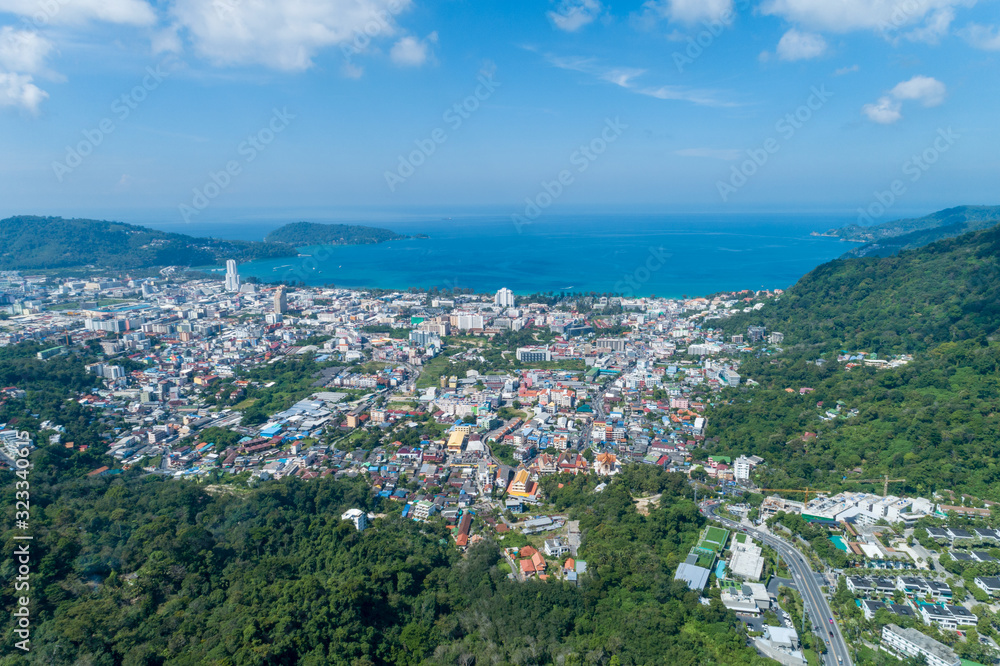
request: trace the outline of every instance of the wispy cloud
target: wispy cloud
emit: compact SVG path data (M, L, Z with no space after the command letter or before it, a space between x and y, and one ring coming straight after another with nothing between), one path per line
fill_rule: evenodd
M602 7L598 0L562 0L557 10L548 12L548 16L557 29L569 32L574 32L589 24L600 14Z
M707 158L729 161L734 161L740 158L743 154L741 150L737 149L717 149L700 147L702 148L690 148L675 150L673 154L684 157Z
M987 50L1000 50L1000 32L995 25L984 25L972 23L962 30L961 34L969 44L976 48Z
M647 70L639 68L619 67L604 65L594 58L570 56L559 56L548 53L539 53L550 65L562 69L579 72L593 77L603 82L610 83L634 93L664 100L684 101L704 106L721 107L739 106L735 103L720 99L717 91L698 89L668 85L640 85L638 79L647 74ZM524 47L531 51L536 51L532 48Z

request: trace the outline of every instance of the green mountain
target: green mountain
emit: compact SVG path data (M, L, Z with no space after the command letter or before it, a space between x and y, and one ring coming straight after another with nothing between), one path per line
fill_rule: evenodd
M83 219L65 219L57 217L18 216L0 220L0 270L32 270L89 266L120 270L172 265L183 266L202 266L220 263L233 258L240 263L257 259L296 256L298 250L287 244L237 241L193 237L182 234L169 233L124 223Z
M805 276L776 300L767 302L761 310L735 316L723 321L722 328L728 334L745 333L747 326L763 324L769 331L779 331L785 334L784 345L808 345L820 352L841 349L886 353L909 353L922 351L943 342L964 340L994 334L1000 326L1000 227L996 227L940 241L915 250L904 250L896 256L839 259L823 264Z
M739 374L760 384L750 389L733 389L708 412L708 453L760 455L769 462L761 482L764 487L882 491L877 484L861 484L851 479L873 479L885 473L904 481L891 486L891 492L929 497L934 492L970 493L980 498L1000 501L1000 338L996 337L1000 324L1000 227L994 227L891 256L841 259L822 265L758 312L742 314L722 322L726 334L745 332L747 325L760 325L785 334L782 350L745 356ZM875 352L881 356L911 352L913 360L900 368L882 370L859 365L850 369L838 357L842 350Z
M406 239L411 237L382 228L354 225L297 222L283 226L267 235L265 242L283 243L299 247L317 245L347 245L370 244Z
M587 536L580 555L591 565L579 586L556 579L512 581L506 560L478 511L472 529L485 538L462 555L443 519L420 523L401 517L401 505L376 497L362 477L303 481L292 477L247 488L244 475L214 474L208 483L184 482L135 470L93 478L87 472L108 462L97 454L103 427L86 408L54 389L51 396L33 391L28 399L40 418L59 418L75 441L92 443L86 452L45 445L32 455L31 651L14 657L13 637L4 664L55 665L171 665L206 664L239 666L322 665L412 666L438 664L642 664L763 666L769 662L748 646L744 625L714 597L709 605L672 577L706 524L690 496L685 477L648 466L628 467L597 495L595 477L549 477L546 490ZM348 508L385 513L361 533L339 516ZM26 417L23 401L0 402L0 418L18 415L18 428L35 429L40 419ZM19 593L12 584L0 588L0 618L11 627ZM631 497L662 492L662 501L640 516ZM8 520L0 534L7 544L23 532ZM0 490L13 508L16 479ZM528 543L520 532L507 536L504 545ZM82 363L64 363L86 382ZM27 362L48 373L47 364Z
M968 232L984 229L1000 222L1000 206L960 206L939 211L924 217L890 221L876 226L851 225L838 229L828 230L824 235L835 236L847 241L865 243L846 253L844 257L889 256L905 249L914 249L942 239L955 237Z

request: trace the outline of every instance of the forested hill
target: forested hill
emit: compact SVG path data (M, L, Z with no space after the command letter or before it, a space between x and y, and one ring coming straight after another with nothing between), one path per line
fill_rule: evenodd
M372 244L396 240L406 239L411 237L383 228L353 225L298 222L285 225L267 235L265 240L269 242L289 244L298 247L317 245L347 245Z
M868 351L882 354L919 352L942 342L965 340L995 333L1000 326L1000 226L940 241L919 249L906 251L892 257L839 259L823 264L802 278L779 298L767 302L761 310L738 315L723 321L722 326L727 334L746 333L746 326L764 324L768 330L785 333L784 345L811 345L817 352L843 349Z
M865 243L848 251L844 257L890 256L902 250L918 248L935 241L958 236L964 233L988 228L1000 222L1000 206L958 206L933 213L924 217L896 220L873 226L850 225L844 228L828 230L825 234L837 236L844 240Z
M3 664L188 665L268 666L486 664L645 665L697 666L703 664L764 666L767 662L746 645L745 629L715 595L708 606L672 575L696 540L704 520L687 494L686 479L649 466L619 475L600 495L593 492L598 478L552 477L553 498L582 524L589 570L580 587L557 580L517 582L507 577L498 545L488 538L461 557L443 521L419 523L400 517L400 504L379 502L363 479L287 479L247 489L245 484L212 487L128 471L114 478L86 478L74 466L75 451L45 446L33 457L32 496L31 651L21 656L13 647L10 631ZM339 516L349 507L388 512L361 534ZM631 493L663 492L663 502L647 516L637 514ZM11 627L14 587L0 589L0 622ZM14 483L0 489L9 506L14 507ZM2 536L8 543L13 533L13 507Z
M32 270L89 266L121 270L173 265L180 266L198 266L211 265L234 259L240 263L262 258L294 256L298 253L294 247L285 244L225 240L193 237L182 234L168 233L125 223L84 219L65 219L57 217L19 216L0 220L0 270Z

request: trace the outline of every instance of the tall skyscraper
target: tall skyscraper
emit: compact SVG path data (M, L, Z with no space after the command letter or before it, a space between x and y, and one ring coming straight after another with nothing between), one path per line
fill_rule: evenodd
M494 301L497 306L506 308L514 306L515 302L514 296L511 290L507 288L502 288L496 293Z
M274 313L279 314L284 314L288 310L286 293L284 287L279 287L274 296Z
M240 289L240 280L237 268L237 262L231 259L226 262L227 271L225 281L225 290L228 292L238 292Z

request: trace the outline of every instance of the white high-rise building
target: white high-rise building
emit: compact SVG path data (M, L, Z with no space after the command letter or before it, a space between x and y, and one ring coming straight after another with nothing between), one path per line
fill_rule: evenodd
M237 268L237 262L231 259L226 262L227 271L225 281L225 290L228 292L239 292L240 288L240 280Z
M510 289L506 288L501 288L496 294L494 299L495 305L504 308L514 307L515 302L514 295Z

